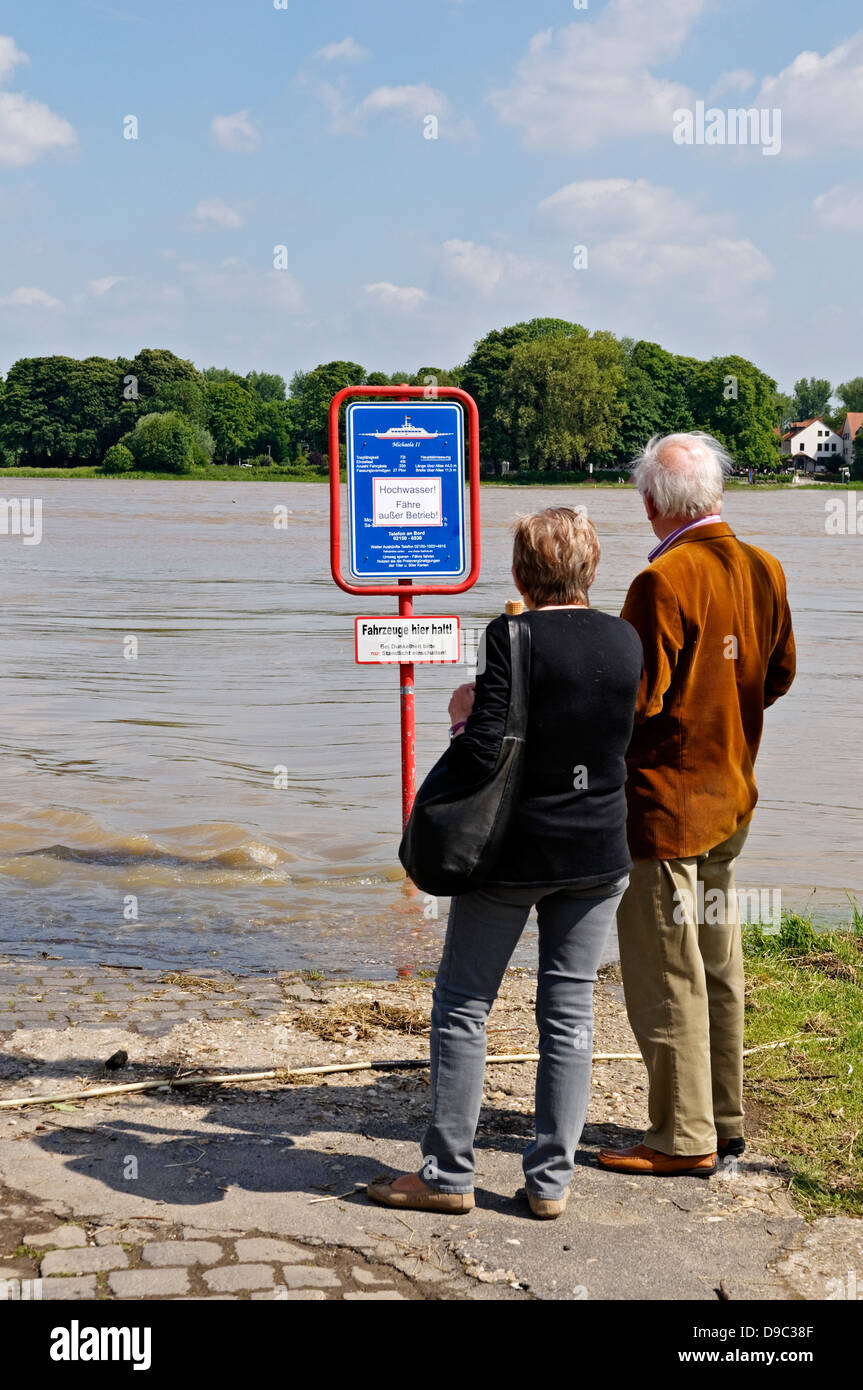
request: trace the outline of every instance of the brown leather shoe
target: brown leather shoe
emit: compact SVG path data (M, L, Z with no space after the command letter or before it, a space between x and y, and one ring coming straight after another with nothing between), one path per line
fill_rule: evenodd
M712 1176L716 1171L716 1152L700 1156L668 1155L642 1144L620 1149L601 1149L598 1156L600 1166L612 1171L634 1174Z

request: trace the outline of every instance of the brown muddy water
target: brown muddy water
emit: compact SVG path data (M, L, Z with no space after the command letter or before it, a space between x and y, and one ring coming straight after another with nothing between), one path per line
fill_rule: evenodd
M16 535L0 535L3 574L0 751L0 951L160 966L217 966L236 970L317 968L379 977L436 965L447 912L398 881L399 775L397 669L355 666L352 615L392 613L395 601L353 599L334 588L328 569L326 489L314 484L20 479L5 482L4 494L42 498L42 540L30 546ZM800 673L791 694L769 713L759 766L761 801L740 869L740 886L769 894L769 907L809 908L828 921L848 917L848 893L863 901L860 675L863 664L863 534L829 535L824 520L828 491L756 492L730 492L725 514L742 538L772 550L785 565L798 634ZM456 600L418 599L417 612L457 612L467 629L481 629L511 596L508 526L514 514L562 501L585 503L600 533L604 552L592 599L597 607L618 612L630 579L644 565L652 539L636 495L628 490L483 488L483 580ZM473 673L461 667L417 667L418 764L427 769L446 743L448 691ZM287 530L274 527L275 507L290 509ZM519 951L532 958L531 928Z

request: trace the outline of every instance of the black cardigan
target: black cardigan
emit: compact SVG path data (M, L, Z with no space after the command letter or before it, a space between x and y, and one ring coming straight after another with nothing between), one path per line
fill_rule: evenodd
M490 878L494 883L527 886L575 884L584 879L622 875L632 867L626 839L625 754L631 737L636 698L642 671L642 646L635 629L625 621L590 608L562 608L527 612L520 620L530 624L531 646L530 704L522 794L500 859ZM501 615L489 624L480 650L474 708L463 732L452 740L448 759L451 769L469 783L490 773L498 756L508 710L511 666L507 619Z

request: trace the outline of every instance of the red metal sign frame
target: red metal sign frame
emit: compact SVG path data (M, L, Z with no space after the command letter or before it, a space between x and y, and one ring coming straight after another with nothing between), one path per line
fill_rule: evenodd
M428 397L428 387L403 385L389 387L363 386L344 388L332 399L329 414L330 522L331 573L335 582L345 592L355 595L386 595L411 598L427 594L460 594L472 587L479 578L481 553L479 486L480 482L479 443L479 414L475 400L460 388L444 386L434 387L434 396ZM344 578L341 568L341 510L339 428L340 407L351 396L375 396L393 400L414 398L437 399L445 397L460 401L467 411L468 473L470 509L470 533L471 567L465 579L452 585L414 584L408 579L395 584L353 584Z
M332 398L329 413L330 522L330 562L333 580L342 590L353 595L388 595L398 597L398 617L413 618L413 598L425 594L456 595L469 590L479 579L481 557L479 415L475 400L461 388L446 386L435 387L430 397L427 388L405 384L392 386L360 386L344 388ZM445 397L460 401L467 411L468 474L470 513L470 570L463 581L451 585L415 584L408 578L395 585L353 584L344 578L341 568L341 496L339 430L340 409L345 400L351 396L404 400L418 397L435 400ZM414 663L399 665L402 787L402 824L406 826L414 800L416 783L414 680Z

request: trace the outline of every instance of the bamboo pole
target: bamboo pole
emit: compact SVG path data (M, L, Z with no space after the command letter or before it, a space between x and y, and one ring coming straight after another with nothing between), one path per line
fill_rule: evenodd
M296 1078L370 1070L379 1071L422 1069L429 1066L429 1058L340 1063L295 1069L275 1068L261 1071L173 1078L167 1077L110 1086L89 1087L47 1096L31 1096L13 1100L0 1100L0 1109L20 1108L33 1105L48 1105L68 1101L160 1090L172 1090L185 1087L215 1085L274 1080L289 1083ZM539 1053L532 1053L497 1054L486 1057L487 1065L539 1062ZM744 1049L744 1056L785 1046L803 1039L824 1041L822 1037L806 1034ZM592 1061L641 1060L641 1053L595 1053Z
M89 1087L48 1096L30 1096L17 1099L0 1101L0 1108L8 1109L34 1105L45 1105L74 1100L144 1092L157 1089L171 1090L183 1087L228 1084L256 1081L274 1080L290 1083L294 1078L372 1070L380 1071L414 1069L422 1069L429 1066L429 1058L370 1061L324 1065L296 1069L276 1068L261 1071L173 1078L166 1077L145 1081L107 1086ZM497 1054L486 1057L487 1064L534 1062L539 1060L539 1053ZM593 1061L618 1060L640 1060L640 1054L600 1053L594 1055Z
M826 1036L822 1036L810 1034L799 1034L789 1038L759 1045L744 1050L742 1055L745 1057L766 1050L771 1050L788 1045L794 1042L806 1040L817 1041L825 1041L829 1040Z

